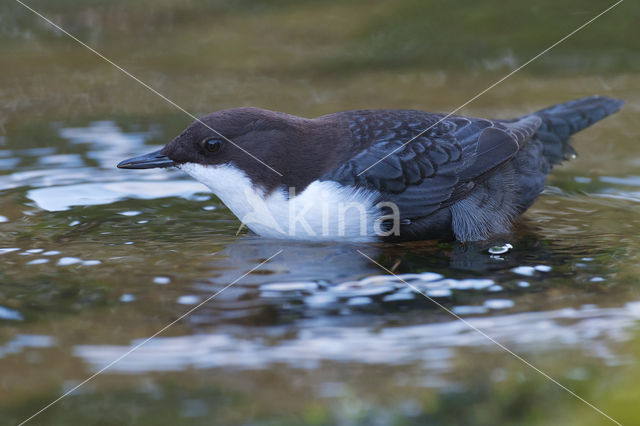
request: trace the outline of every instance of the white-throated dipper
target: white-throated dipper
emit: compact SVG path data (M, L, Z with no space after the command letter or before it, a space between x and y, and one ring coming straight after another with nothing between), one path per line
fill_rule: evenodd
M377 238L408 240L444 238L466 241L481 240L509 232L513 221L527 209L541 192L551 168L574 152L568 142L570 136L619 109L624 101L598 96L593 96L556 105L516 119L502 120L477 119L411 110L364 110L340 112L310 119L257 108L237 108L211 113L194 122L161 150L122 161L117 167L128 169L143 169L175 166L209 187L232 212L257 234L276 238L373 240Z

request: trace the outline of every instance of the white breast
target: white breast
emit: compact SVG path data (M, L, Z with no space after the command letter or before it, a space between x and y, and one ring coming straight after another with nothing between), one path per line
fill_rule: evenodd
M245 225L258 234L266 237L311 240L327 240L346 239L356 241L369 241L374 239L380 226L379 220L382 215L380 208L374 205L377 196L375 192L350 188L331 181L313 181L301 194L294 194L294 190L290 189L288 195L283 188L268 195L256 189L246 174L237 168L229 165L206 166L193 163L185 163L180 166L181 169L210 188L220 199Z

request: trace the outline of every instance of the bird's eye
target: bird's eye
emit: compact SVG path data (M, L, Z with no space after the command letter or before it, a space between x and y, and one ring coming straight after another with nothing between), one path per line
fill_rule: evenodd
M222 144L222 140L217 138L205 138L202 143L204 150L205 150L210 153L216 153L220 151Z

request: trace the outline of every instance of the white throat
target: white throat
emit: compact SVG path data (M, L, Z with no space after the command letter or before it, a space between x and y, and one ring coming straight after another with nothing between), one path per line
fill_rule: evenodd
M284 189L277 190L268 195L256 188L245 173L232 165L223 165L207 166L194 163L185 163L178 167L208 187L245 225L258 234L266 237L311 240L327 240L346 239L356 241L369 241L379 234L380 225L379 220L382 215L380 208L374 206L377 194L372 191L349 188L332 181L314 181L301 193L288 195Z

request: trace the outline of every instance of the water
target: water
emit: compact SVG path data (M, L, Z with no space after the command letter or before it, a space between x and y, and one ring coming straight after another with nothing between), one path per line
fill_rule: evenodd
M639 139L640 79L633 54L635 37L627 36L617 49L605 49L599 38L631 31L630 13L616 12L530 69L517 74L462 110L461 114L510 118L564 100L598 93L627 100L624 110L574 137L579 157L555 169L546 189L510 237L486 243L462 244L430 241L401 244L304 243L264 239L239 229L239 222L205 187L175 170L126 171L114 169L118 161L159 148L192 120L36 19L16 5L0 8L5 25L1 31L0 114L0 424L16 424L135 347L133 352L32 420L32 424L293 424L613 424L497 345L497 341L622 423L638 424L640 296L637 289L640 266L640 154ZM232 106L251 105L311 116L352 108L403 107L449 112L606 6L577 1L542 29L523 25L507 51L497 38L476 50L466 29L469 23L491 22L498 3L446 11L435 8L431 19L415 1L371 4L354 0L346 3L278 2L268 6L245 2L225 4L87 2L33 3L97 48L196 115ZM445 57L446 44L416 45L412 34L428 37L439 13L454 17L447 47L464 53ZM535 10L509 5L524 18L548 19L549 3ZM489 40L490 28L478 27L478 39ZM140 347L144 340L178 319L176 323ZM390 276L366 256L398 274Z

